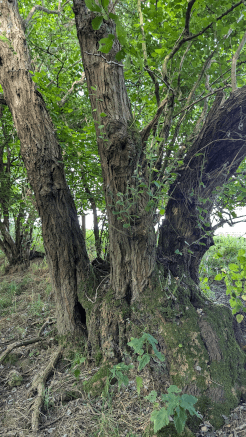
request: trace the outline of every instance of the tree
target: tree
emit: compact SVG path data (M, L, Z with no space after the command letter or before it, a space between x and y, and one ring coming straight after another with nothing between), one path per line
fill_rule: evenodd
M0 144L0 215L2 219L0 223L0 246L7 258L10 266L21 264L29 265L29 260L31 252L31 246L33 242L33 231L34 223L37 218L37 214L34 201L33 196L26 180L25 170L19 159L19 142L12 123L10 111L1 104L0 109L1 137Z
M0 5L2 28L0 47L0 81L6 101L11 111L21 144L21 151L42 221L44 243L52 277L56 300L59 333L81 333L79 322L84 308L86 317L88 356L92 359L123 359L128 354L127 339L145 327L157 337L160 349L167 355L167 368L152 366L156 383L165 384L171 379L189 393L200 395L202 411L209 415L207 404L219 412L235 405L242 394L246 378L244 367L245 359L235 340L231 315L226 308L217 308L202 295L198 286L198 268L203 255L213 243L210 217L222 187L237 170L246 155L244 114L246 87L236 88L236 77L240 86L243 79L236 75L236 64L244 41L243 0L231 5L225 0L217 4L208 5L195 0L163 3L148 2L145 6L131 1L115 6L106 0L96 3L92 0L72 0L78 38L95 127L102 172L108 219L110 247L110 282L107 276L100 279L90 265L71 193L66 183L60 147L44 101L35 84L24 32L37 10L58 16L58 24L68 2L54 11L41 6L34 6L24 21L20 18L16 1L4 0ZM165 211L157 246L155 228L158 208ZM210 417L216 427L221 423L219 419ZM120 19L121 14L125 18L126 31ZM227 66L232 56L232 69ZM127 83L133 84L127 93ZM123 62L127 71L124 79ZM239 72L245 67L241 64Z

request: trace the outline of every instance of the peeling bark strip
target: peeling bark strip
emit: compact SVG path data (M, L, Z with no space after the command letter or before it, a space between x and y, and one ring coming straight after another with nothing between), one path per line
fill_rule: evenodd
M109 54L102 56L98 53L99 40L111 33L115 35L115 23L111 20L103 22L101 29L95 32L90 24L95 15L87 9L83 1L73 0L77 31L93 114L97 136L98 147L101 161L109 224L111 284L115 292L115 298L125 298L129 303L138 298L145 287L150 283L150 279L155 266L156 241L153 224L153 210L147 213L145 209L150 197L146 194L139 194L136 202L133 193L137 191L138 183L135 176L138 171L138 165L143 159L143 150L141 137L134 127L130 104L126 89L122 65L115 61L115 54L121 49L117 37ZM148 183L149 176L145 170L145 174L140 174L141 181ZM122 193L124 205L120 205L118 193ZM107 116L101 117L102 112ZM127 213L123 213L127 209Z
M17 2L11 2L4 0L0 3L1 25L1 33L6 35L7 41L0 39L0 83L3 89L6 102L11 111L21 144L21 152L30 182L34 191L38 210L41 218L44 243L55 293L58 329L61 334L78 331L78 320L77 289L80 282L85 281L89 272L89 262L83 237L80 229L75 206L72 196L66 182L62 160L61 149L55 136L54 127L46 109L44 101L41 95L36 89L30 73L31 65L21 18L19 14Z

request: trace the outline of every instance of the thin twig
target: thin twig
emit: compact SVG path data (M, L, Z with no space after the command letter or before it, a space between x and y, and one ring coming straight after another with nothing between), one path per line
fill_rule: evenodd
M85 51L86 54L96 56L102 57L105 61L105 62L109 64L113 64L117 65L121 67L123 67L123 64L120 64L114 61L109 61L101 54L90 53Z
M236 64L238 59L240 55L240 53L245 43L246 39L246 32L245 32L237 50L234 55L232 59L231 74L231 80L232 92L236 91L237 87L236 74Z

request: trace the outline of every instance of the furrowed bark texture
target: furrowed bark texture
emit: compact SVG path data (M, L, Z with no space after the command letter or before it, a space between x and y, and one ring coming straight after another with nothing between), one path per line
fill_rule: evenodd
M75 333L79 330L78 315L77 289L80 281L86 280L89 269L89 260L86 252L85 243L79 225L74 202L66 182L60 147L55 136L54 127L46 109L44 101L41 95L36 89L29 72L31 69L29 56L24 32L16 1L11 2L4 0L0 3L1 23L1 33L5 33L7 40L0 40L0 82L4 92L4 96L11 111L21 144L21 152L27 172L29 180L34 191L37 207L42 221L43 239L53 283L56 301L58 329L61 334L69 332Z
M168 264L173 274L178 277L188 274L198 284L199 265L204 254L213 243L210 218L216 196L221 193L222 186L236 170L246 155L246 145L245 141L246 135L246 86L231 94L229 98L221 105L223 93L219 93L201 131L185 157L183 166L179 171L179 175L170 189L170 198L165 213L165 218L162 223L159 241L159 253L163 262Z
M136 201L138 179L136 177L136 170L141 159L142 145L140 136L134 127L129 99L128 98L124 79L123 68L115 59L115 54L121 49L117 37L109 54L101 56L98 50L100 39L110 34L115 34L115 26L112 20L104 21L98 32L93 30L91 22L95 15L86 8L84 2L79 0L73 0L77 31L92 109L96 129L98 145L102 168L108 216L109 224L111 284L115 292L115 298L125 298L129 303L139 298L142 291L149 283L155 264L155 236L153 224L153 212L146 213L145 208L149 199L146 194L139 194ZM106 117L99 114L106 113ZM145 177L141 175L142 181Z

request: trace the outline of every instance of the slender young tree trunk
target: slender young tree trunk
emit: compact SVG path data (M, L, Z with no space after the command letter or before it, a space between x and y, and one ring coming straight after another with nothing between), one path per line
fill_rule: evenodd
M21 152L27 172L29 180L34 192L37 206L42 222L43 239L55 294L58 330L60 334L80 332L80 318L77 291L82 281L85 283L90 273L90 267L83 237L80 229L74 201L65 179L61 150L55 135L54 127L45 106L43 98L37 90L29 72L31 65L21 18L18 11L17 3L4 0L0 3L0 8L2 32L7 35L8 41L0 40L0 81L7 104L10 108L21 144Z

